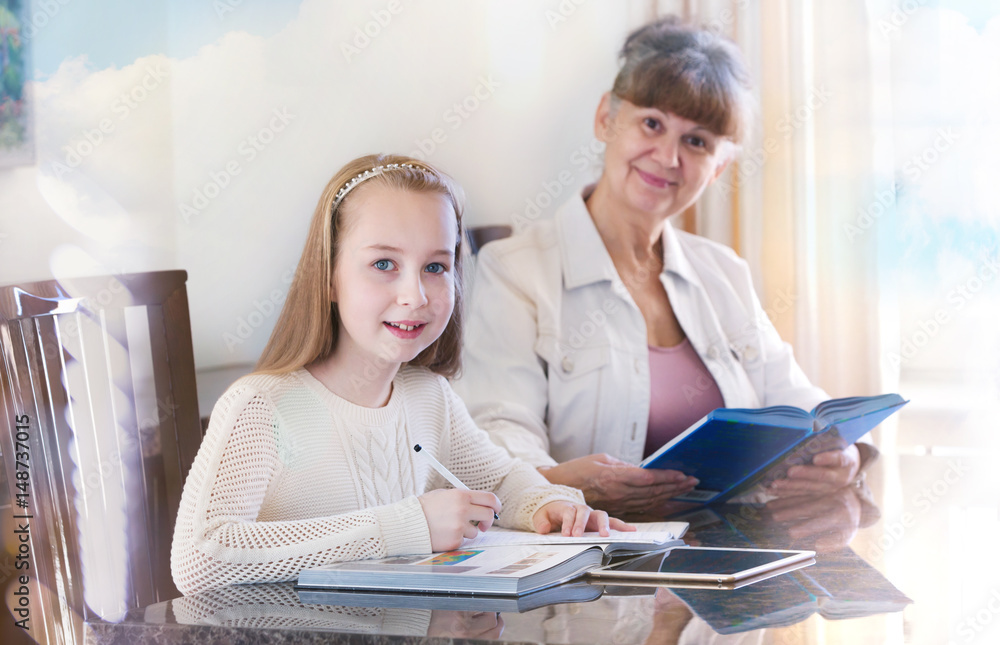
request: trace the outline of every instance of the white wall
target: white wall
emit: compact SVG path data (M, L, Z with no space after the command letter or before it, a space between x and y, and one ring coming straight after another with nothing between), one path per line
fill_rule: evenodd
M373 1L345 3L304 0L295 19L268 37L233 31L193 49L183 26L168 22L149 39L168 43L164 53L139 57L129 64L99 69L86 59L68 57L57 71L34 83L37 165L0 171L0 283L6 284L64 276L183 268L187 271L196 364L201 369L255 360L266 341L290 275L301 251L306 225L323 185L345 161L373 151L417 152L453 174L467 191L467 222L473 225L507 222L513 215L532 215L531 202L547 217L566 194L596 176L581 151L591 149L593 110L616 73L616 52L628 30L649 18L649 1L601 0L458 2ZM78 40L123 38L128 27L110 21L106 29L75 35ZM553 199L544 194L566 170L572 183ZM149 9L171 14L171 3L159 1ZM267 142L250 154L253 137ZM355 41L359 29L377 35Z

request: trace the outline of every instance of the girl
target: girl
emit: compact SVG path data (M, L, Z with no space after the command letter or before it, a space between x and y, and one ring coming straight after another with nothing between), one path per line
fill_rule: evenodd
M502 525L545 533L559 527L565 535L631 527L585 505L578 490L549 484L534 468L509 456L476 427L446 379L459 370L461 337L461 200L451 179L428 164L403 156L366 156L349 163L330 181L320 198L287 300L254 373L235 382L215 405L208 430L185 484L173 541L171 565L174 583L185 595L230 584L294 579L302 569L339 561L455 549L464 538L488 529L503 506ZM415 443L436 456L472 490L436 489L443 480L412 450Z

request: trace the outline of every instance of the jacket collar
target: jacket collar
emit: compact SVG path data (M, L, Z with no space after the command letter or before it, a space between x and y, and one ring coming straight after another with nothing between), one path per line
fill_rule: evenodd
M664 272L671 272L688 281L697 284L701 284L700 277L691 264L687 254L681 248L678 232L674 228L669 219L665 225L661 239L664 258Z
M555 220L563 270L564 288L571 289L602 281L616 282L621 280L587 208L585 200L595 187L592 183L575 195L556 212ZM688 281L700 284L700 279L681 248L677 233L668 219L662 235L662 245L664 256L664 272L671 272Z
M591 217L584 200L592 191L595 186L589 185L575 195L558 210L555 219L563 270L563 278L565 289L571 289L602 281L618 281L619 277L602 239Z

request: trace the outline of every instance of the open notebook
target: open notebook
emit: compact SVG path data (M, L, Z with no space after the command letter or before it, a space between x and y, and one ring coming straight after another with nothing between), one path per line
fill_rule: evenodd
M581 537L564 536L558 533L540 534L493 526L473 539L463 541L462 548L474 548L516 545L592 544L601 546L607 555L617 555L627 552L639 553L658 550L683 544L681 538L688 529L687 522L648 522L634 524L638 530L633 532L612 530L607 537L600 536L598 532L587 532Z
M466 540L460 549L442 553L398 556L382 559L334 563L302 571L298 579L297 589L330 589L375 590L418 593L478 594L516 596L547 588L575 578L592 568L602 565L610 555L631 552L638 553L667 548L680 543L679 537L689 526L683 522L644 523L638 532L615 532L610 536L601 536L595 532L578 537L569 537L556 534L541 535L533 533L492 528L473 540Z

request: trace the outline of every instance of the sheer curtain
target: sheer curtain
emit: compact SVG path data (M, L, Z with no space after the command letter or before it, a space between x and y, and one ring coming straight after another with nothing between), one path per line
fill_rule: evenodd
M740 158L699 204L696 231L733 246L751 265L763 305L784 338L795 346L797 358L810 377L834 396L873 394L892 386L880 366L884 339L879 320L886 303L880 296L878 265L878 227L891 219L893 177L890 116L889 52L864 0L822 3L811 0L696 0L688 3L660 2L660 10L681 9L695 22L723 31L739 43L750 64L759 97L758 123Z
M907 641L944 643L962 618L976 614L990 598L995 582L983 582L984 558L996 569L1000 555L961 547L968 535L996 535L999 481L1000 436L995 431L1000 405L1000 194L996 188L1000 163L1000 3L990 0L688 0L658 3L658 11L678 13L733 37L747 56L759 93L758 127L738 162L699 203L692 225L695 231L733 246L750 263L764 307L810 377L835 397L898 391L912 402L873 434L884 458L869 480L883 516L880 524L857 534L850 547L897 582L921 607L933 603L953 620L949 624L919 610L907 612ZM805 642L854 642L846 631L863 627L867 641L904 642L903 613L852 621L807 621L793 627ZM948 482L960 466L963 479L933 504L900 485L902 472L910 481ZM906 513L919 515L922 529L899 534L899 519ZM929 553L941 554L934 567L917 570L911 563Z
M737 41L747 58L758 91L759 111L756 128L738 160L698 205L696 232L731 245L749 262L763 306L784 339L794 345L797 359L811 379L835 397L896 391L899 370L886 369L885 354L898 345L898 319L892 290L886 288L880 272L880 230L895 223L894 168L889 44L878 29L879 1L849 0L822 2L815 0L693 0L681 8L688 19L722 31ZM825 621L816 617L784 630L801 642L853 642L880 634L884 642L902 641L902 614L888 614L861 621ZM887 459L870 484L884 514L891 517L902 503L895 462ZM885 422L872 439L884 453L895 451L896 419ZM873 532L865 532L851 546L867 559Z

